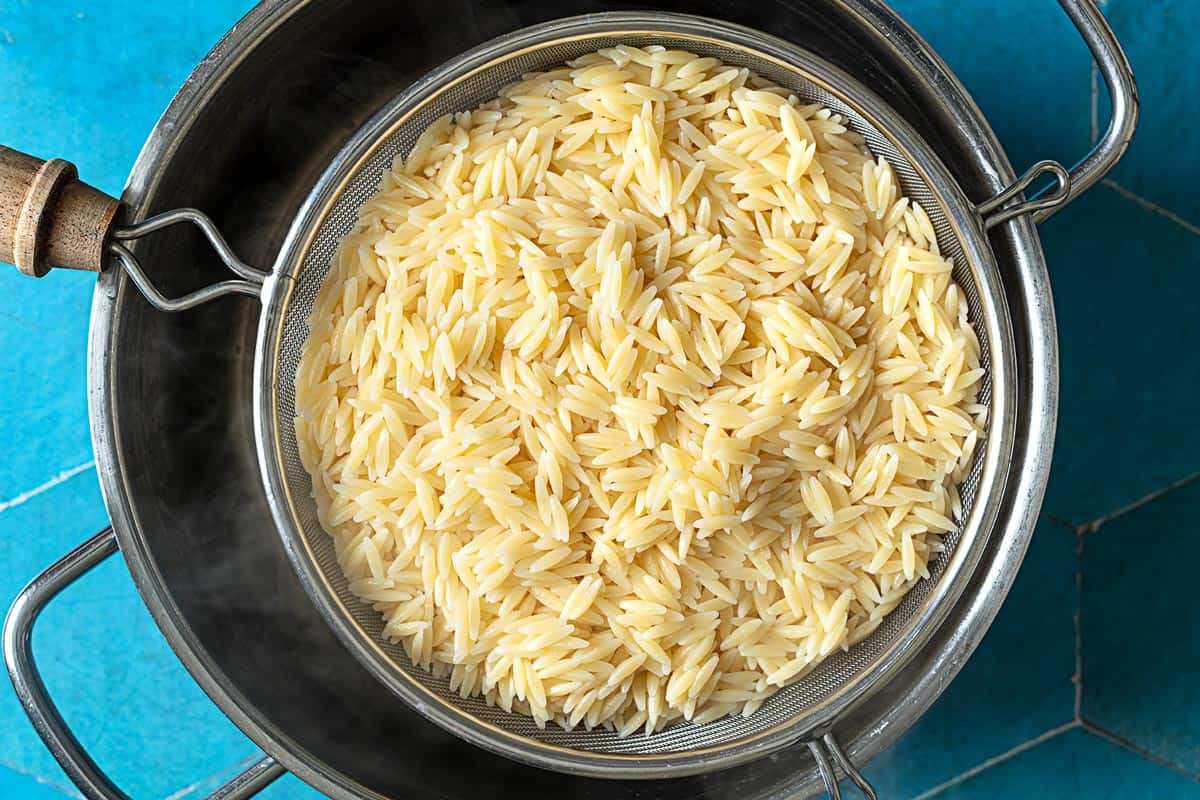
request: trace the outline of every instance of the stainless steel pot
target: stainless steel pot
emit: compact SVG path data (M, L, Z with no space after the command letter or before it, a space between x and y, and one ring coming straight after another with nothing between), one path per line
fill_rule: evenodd
M37 677L28 638L36 614L55 592L120 546L145 600L186 666L224 711L283 765L334 796L464 796L486 781L499 794L566 790L585 797L790 797L818 787L824 752L784 754L704 777L638 783L574 780L522 767L471 748L427 725L375 684L340 647L307 602L274 537L258 481L249 420L250 364L256 313L228 300L179 316L162 315L145 306L122 273L112 269L100 276L93 308L89 381L95 450L114 531L105 531L50 569L19 598L6 627L6 657L23 702L65 769L91 798L121 796L69 733ZM551 3L499 8L369 10L350 4L294 1L264 4L233 30L196 71L150 137L123 197L134 219L177 204L222 209L217 224L250 263L270 262L296 209L328 159L363 120L408 81L460 50L504 32L567 12ZM837 722L848 756L860 763L891 741L932 702L978 642L1007 591L1033 527L1048 467L1057 382L1052 313L1038 241L1028 218L999 227L992 236L1018 332L1018 478L1013 483L984 558L952 616L904 671ZM945 67L891 12L872 3L828 0L797 9L773 4L733 9L716 0L687 8L789 37L869 83L927 139L972 197L988 199L1015 180L987 124ZM221 273L200 239L187 231L171 230L138 244L136 251L156 284L174 296ZM1118 118L1100 150L1081 165L1089 184L1118 157L1133 119L1133 97L1120 96ZM225 796L245 796L279 772L279 765L264 760ZM1110 31L1084 29L1093 46L1114 48ZM467 21L452 33L439 24L444 17ZM603 10L609 3L581 3L569 11ZM416 46L393 53L398 34Z

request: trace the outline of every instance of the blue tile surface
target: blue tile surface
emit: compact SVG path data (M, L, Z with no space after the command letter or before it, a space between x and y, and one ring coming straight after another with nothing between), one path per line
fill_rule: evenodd
M0 0L0 142L45 158L59 156L75 161L83 178L109 193L119 193L149 129L194 65L238 16L253 4L245 0L195 0L191 2L135 3L119 0L88 0L84 2L44 2L40 0ZM59 270L38 283L6 267L0 270L0 387L0 442L27 442L27 430L40 430L36 446L9 447L0 463L0 502L90 459L85 388L86 336L93 277Z
M8 447L0 463L0 498L7 499L54 478L57 474L92 460L86 408L86 335L93 277L60 270L53 271L40 282L24 277L6 265L0 269L0 386L13 388L0 392L0 442L28 442L27 429L40 430L38 446Z
M1045 225L1042 236L1055 297L1061 356L1061 398L1054 466L1044 510L1079 525L1120 508L1165 485L1200 470L1200 427L1194 420L1200 388L1200 362L1190 344L1200 340L1200 237L1102 185L1087 193Z
M1154 764L1106 740L1076 727L1047 740L1018 755L936 795L941 800L1027 800L1031 798L1087 798L1091 800L1187 800L1200 797L1200 783Z
M210 46L253 3L227 0L141 4L108 0L70 3L0 2L0 142L46 157L60 155L75 161L83 177L108 192L118 193L148 131L187 74ZM118 557L102 566L51 604L35 632L35 648L49 687L69 723L119 785L136 798L165 797L186 788L182 797L202 796L218 785L230 765L256 752L254 746L222 716L181 667L152 622ZM91 461L85 394L86 338L93 277L59 270L36 282L5 266L0 269L0 441L6 442L0 470L0 601L5 607L28 579L107 522L91 468L59 483L62 475ZM0 797L18 800L78 795L37 738L6 683L0 694Z
M1044 0L1008 0L998 3L976 3L951 0L895 0L889 4L934 48L960 79L994 127L1018 174L1035 161L1050 158L1070 164L1082 158L1090 147L1090 57L1085 45L1058 4Z
M1158 763L1200 775L1200 692L1187 678L1200 672L1200 638L1166 632L1198 630L1183 557L1164 563L1121 558L1130 548L1192 555L1199 546L1200 483L1178 490L1103 525L1085 538L1081 624L1083 716L1131 745L1124 748L1076 727L1022 751L1028 741L1073 719L1077 537L1054 518L1081 527L1200 469L1200 363L1191 346L1200 339L1200 205L1200 132L1190 123L1200 102L1199 2L1194 0L1108 0L1104 5L1137 70L1144 104L1142 129L1110 188L1097 188L1041 229L1055 294L1062 351L1062 406L1054 468L1043 518L1012 594L980 648L929 714L867 770L884 798L1200 798L1200 785ZM117 193L146 134L183 79L212 43L252 4L249 0L179 0L142 4L131 0L0 0L0 143L76 161L84 178ZM45 615L34 640L51 692L97 759L134 798L201 798L256 755L255 747L223 717L184 672L152 622L118 556L61 596ZM91 461L85 401L85 347L92 278L59 271L38 283L0 267L0 599L5 606L27 579L105 523ZM1091 69L1086 50L1058 6L1049 0L967 3L956 0L894 0L893 4L953 68L990 119L1018 172L1040 158L1076 161L1092 142ZM5 687L0 690L0 799L38 800L76 795ZM288 775L262 793L269 800L306 800L320 795Z
M1128 154L1111 175L1120 185L1184 218L1194 225L1200 226L1200 193L1196 189L1200 174L1200 148L1196 147L1197 136L1193 124L1200 101L1200 48L1196 47L1195 36L1200 27L1200 4L1192 0L1159 0L1153 3L1134 0L1108 0L1106 13L1125 48L1138 80L1143 112L1143 121Z
M1081 615L1083 651L1083 718L1200 777L1200 684L1196 680L1200 654L1200 609L1190 597L1195 578L1194 565L1200 557L1200 525L1195 514L1200 507L1200 481L1196 481L1105 525L1084 538L1084 583Z
M1037 529L1010 595L978 649L932 709L916 723L909 733L870 764L867 772L882 798L912 797L1073 718L1072 676L1074 672L1075 537L1070 528L1044 521Z

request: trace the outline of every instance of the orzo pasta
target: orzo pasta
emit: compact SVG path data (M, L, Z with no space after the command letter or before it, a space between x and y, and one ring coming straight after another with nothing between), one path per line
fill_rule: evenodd
M867 636L922 576L961 511L957 491L981 432L979 344L925 212L900 195L892 172L830 110L803 104L744 70L681 51L621 46L505 87L497 101L436 122L389 172L341 246L317 302L297 381L297 436L321 516L354 592L373 604L419 668L448 672L454 688L547 723L653 730L681 717L699 722L753 709L826 656Z

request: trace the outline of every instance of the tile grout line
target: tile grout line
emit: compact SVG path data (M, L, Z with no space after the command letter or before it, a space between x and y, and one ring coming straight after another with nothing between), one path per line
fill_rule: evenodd
M231 779L262 759L264 753L260 752L240 759L204 777L197 780L166 796L163 800L181 800L195 792L205 784L215 779L220 780L222 784Z
M1200 776L1190 772L1118 735L1085 720L1081 720L1080 725L1086 731L1132 753L1137 756L1200 784Z
M1051 516L1054 521L1069 528L1075 536L1075 552L1076 562L1075 579L1076 607L1073 615L1074 653L1074 671L1072 676L1073 692L1073 719L1076 724L1082 724L1083 676L1082 609L1084 578L1084 530L1086 526L1074 525L1064 519Z
M1085 543L1082 529L1076 529L1076 573L1075 577L1076 589L1076 607L1073 619L1074 623L1075 671L1073 676L1074 690L1074 719L1078 724L1082 722L1083 678L1082 607L1084 580L1084 553Z
M1112 179L1105 178L1100 182L1105 186L1113 190L1126 199L1142 207L1175 223L1194 235L1200 236L1200 226L1190 222L1171 211L1155 204L1122 186Z
M0 760L0 769L5 769L23 777L29 778L35 782L61 794L65 797L74 798L78 800L84 800L83 795L78 792L77 788L73 786L65 787L42 775L17 766L4 760Z
M919 794L912 800L928 800L945 791L963 783L992 767L1004 762L1060 734L1080 726L1079 721L1071 720L1030 739L998 755L992 757L950 779Z
M1077 532L1078 526L1066 519L1049 512L1046 512L1043 517L1056 525L1064 528L1072 532Z
M15 496L8 500L0 502L0 513L9 509L20 505L93 467L95 463L93 459L59 473L47 481Z
M1105 524L1119 517L1136 510L1176 490L1186 486L1200 478L1200 472L1194 472L1166 486L1155 490L1135 500L1128 504L1083 525L1079 526L1078 531L1082 534L1094 533Z

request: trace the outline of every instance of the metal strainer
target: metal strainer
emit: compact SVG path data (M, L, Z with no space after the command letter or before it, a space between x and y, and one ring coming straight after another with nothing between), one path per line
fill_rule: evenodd
M837 745L831 729L842 715L893 677L942 622L961 595L981 555L1006 487L1014 441L1014 349L1012 323L986 230L1023 214L1037 212L1039 219L1093 182L1123 151L1131 132L1133 96L1127 63L1095 7L1087 0L1062 1L1096 54L1114 96L1114 125L1095 152L1071 173L1055 162L1041 161L1004 192L981 203L970 202L928 144L870 90L825 60L768 34L716 20L654 12L595 14L524 29L471 51L425 76L386 106L348 142L321 177L294 222L270 275L238 261L207 217L190 209L169 212L136 225L103 229L99 240L156 308L177 312L230 292L262 297L253 402L258 453L265 489L286 550L315 604L349 650L385 685L435 723L476 744L530 764L574 774L631 779L672 777L724 769L803 741L811 749L835 797L834 762L866 792L871 791ZM678 723L651 735L620 737L608 730L539 729L532 720L453 693L445 680L413 667L400 647L383 638L381 616L351 593L335 556L332 540L319 525L309 477L299 459L294 428L296 373L308 331L307 321L338 244L396 156L406 154L428 125L445 114L475 108L524 73L550 68L583 54L621 43L684 49L745 68L841 115L874 154L890 161L904 194L924 207L967 301L986 372L980 400L990 407L986 433L961 491L964 512L959 531L944 536L945 549L930 566L931 578L918 583L871 637L827 659L795 683L777 692L749 717L730 717L700 725ZM125 242L182 220L198 225L240 280L230 280L172 301L149 282ZM58 254L38 219L27 220L27 198L11 243L15 261L25 271L38 274ZM27 195L43 202L71 188L74 174L49 173L52 160L31 177ZM1021 194L1043 174L1054 180L1049 192L1027 201Z
M267 298L258 351L255 409L261 460L278 524L295 565L345 641L378 678L436 722L473 741L527 762L562 770L619 777L657 777L716 769L767 753L822 728L901 665L955 602L979 555L995 514L1012 442L1012 333L1000 282L980 217L927 146L869 91L832 66L771 36L720 22L676 15L639 13L581 17L524 30L469 53L430 74L388 105L350 142L322 178L291 230L275 269L276 282ZM547 69L584 54L622 43L684 49L740 66L842 115L875 154L891 161L905 194L928 210L943 254L953 259L982 347L981 362L987 373L980 400L991 407L988 433L962 489L964 512L961 531L946 537L947 550L931 565L931 578L918 584L875 633L847 652L838 652L801 679L776 693L749 717L733 716L700 725L679 723L652 734L621 737L611 730L539 729L530 718L493 707L478 698L463 699L442 679L412 666L401 647L384 639L381 615L350 592L330 539L318 522L309 476L300 461L294 428L296 376L313 306L340 240L353 229L360 206L378 190L380 177L398 155L405 155L430 123L448 113L470 109L496 96L500 88L525 73Z

